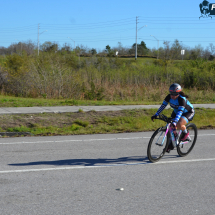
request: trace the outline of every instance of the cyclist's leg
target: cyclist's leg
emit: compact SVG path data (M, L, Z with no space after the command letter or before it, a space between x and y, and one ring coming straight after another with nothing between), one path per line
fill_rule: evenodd
M183 113L177 124L178 129L183 130L181 131L185 131L186 129L186 124L190 121L192 121L195 114L195 112L193 108L190 112Z
M187 123L193 119L195 113L193 109L191 112L183 113L178 123L177 124L178 129L182 130L182 134L181 139L182 141L186 140L189 135L189 131L187 131L186 126Z
M187 122L188 124L188 119L184 116L182 115L177 124L177 128L180 130L185 131L186 127Z
M189 132L186 128L186 124L188 123L188 119L186 117L182 116L179 120L177 124L177 128L181 130L182 130L182 135L180 139L183 141L186 140L189 135Z

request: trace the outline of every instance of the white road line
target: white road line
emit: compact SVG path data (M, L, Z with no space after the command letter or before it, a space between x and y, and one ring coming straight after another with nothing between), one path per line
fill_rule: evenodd
M84 142L99 141L106 141L121 140L139 139L149 139L149 137L133 137L131 138L115 138L99 139L92 139L76 140L65 140L53 141L55 140L51 141L34 141L30 142L32 141L27 142L23 141L24 142L12 142L4 143L0 143L0 145L15 144L32 144L39 143L37 144L42 143L42 144L47 143L57 143L72 142Z
M88 139L76 140L70 139L72 140L67 139L69 140L59 140L57 141L53 140L47 141L30 141L16 142L0 143L0 145L18 144L36 144L53 143L57 143L74 142L84 142L101 141L109 141L120 140L124 140L141 139L149 139L152 137L132 137L128 138L115 138L99 139ZM215 136L215 134L200 134L202 135L198 135L198 137L205 136Z
M178 160L170 161L161 161L157 163L154 164L160 164L175 163L181 163L194 162L209 161L215 161L215 158L209 158L207 159L196 159L188 160L184 160L176 161Z
M155 163L156 164L145 162L137 163L133 163L115 164L106 165L90 166L81 166L63 167L51 168L33 169L13 170L8 170L0 171L0 174L15 173L35 172L46 171L66 170L83 169L101 168L115 167L120 166L138 165L144 165L148 164L153 165L166 164L183 163L196 162L211 161L215 161L215 158L210 158L206 159L200 159L186 160L162 161Z

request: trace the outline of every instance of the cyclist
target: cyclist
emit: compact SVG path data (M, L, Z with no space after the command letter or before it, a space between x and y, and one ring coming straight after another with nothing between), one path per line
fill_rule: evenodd
M162 104L156 113L156 114L151 117L152 121L165 109L169 102L170 106L174 109L171 116L173 120L172 126L177 129L182 130L182 136L181 141L185 141L189 135L189 131L187 131L185 124L192 120L194 120L193 119L195 112L192 104L187 100L188 96L183 93L181 87L178 83L174 83L170 86L169 91L171 93L167 95ZM172 144L169 144L169 146L167 150L168 152L173 148Z

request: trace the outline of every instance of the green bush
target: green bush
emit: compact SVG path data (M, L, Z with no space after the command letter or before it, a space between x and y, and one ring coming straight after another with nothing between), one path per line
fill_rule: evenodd
M25 97L59 98L72 99L71 101L83 99L92 100L135 100L156 101L162 98L166 93L170 84L174 82L180 83L186 89L209 90L215 90L215 61L206 61L201 59L186 61L161 60L149 59L141 59L135 60L131 58L103 57L98 57L94 56L81 58L72 52L41 52L39 56L35 55L19 55L15 54L6 56L5 59L1 58L1 74L2 80L1 89L3 93L8 94Z

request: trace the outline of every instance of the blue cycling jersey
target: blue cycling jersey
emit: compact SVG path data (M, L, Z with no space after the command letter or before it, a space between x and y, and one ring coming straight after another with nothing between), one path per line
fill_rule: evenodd
M192 112L193 112L193 106L186 98L181 95L178 96L175 100L170 98L172 97L169 95L171 94L167 95L162 104L155 115L159 115L165 108L168 104L169 103L171 104L169 105L173 108L176 115L175 119L173 120L176 122L178 122L180 118L183 113Z
M193 105L186 99L187 98L180 95L175 100L171 98L170 93L164 100L163 104L166 106L169 102L170 104L170 106L175 110L173 111L177 114L178 111L182 111L182 113L190 112L193 108Z

